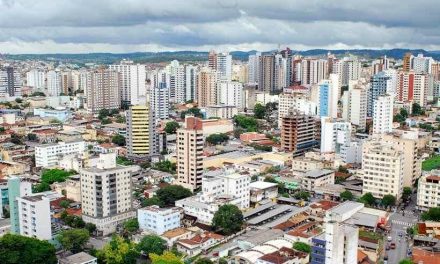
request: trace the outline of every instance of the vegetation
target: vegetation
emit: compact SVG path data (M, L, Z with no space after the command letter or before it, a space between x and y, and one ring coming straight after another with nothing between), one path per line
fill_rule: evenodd
M149 235L142 238L142 239L137 246L137 250L143 254L147 255L152 254L162 255L165 250L167 249L167 242L160 237L155 235Z
M179 185L169 185L158 190L156 194L158 199L161 201L161 205L164 206L174 206L175 202L175 201L186 198L192 195L192 193L190 190L183 187Z
M33 133L29 133L28 135L27 133L27 140L32 141L37 141L38 139L37 135Z
M6 234L0 238L0 263L5 264L33 264L40 263L51 264L55 264L58 262L55 253L56 252L55 247L48 242L39 240L35 238L25 237L20 235L10 234Z
M436 130L436 128L434 128L431 124L427 123L420 123L419 122L418 127L430 132Z
M135 264L140 254L139 254L134 243L130 241L125 240L119 236L113 236L111 241L105 245L103 249L98 251L97 254L98 259L105 263L120 264Z
M180 128L180 126L178 122L174 121L169 121L171 122L167 122L164 129L167 134L175 134L178 128Z
M436 208L431 208L426 212L422 213L421 217L423 221L435 221L439 222L440 220L440 207L434 207Z
M119 146L124 146L126 145L126 141L125 137L119 134L112 136L112 143L117 144Z
M408 118L409 115L407 110L403 108L401 108L400 111L400 113L396 114L393 119L394 122L398 122L400 123L405 122L406 118Z
M411 259L405 258L407 259L404 259L400 261L399 260L399 264L414 264L414 263Z
M424 115L425 113L425 112L422 108L418 103L414 103L412 106L412 114L413 116L417 116Z
M47 169L49 170L44 170L41 176L41 183L34 186L33 187L33 192L36 193L40 192L49 191L50 189L50 184L54 183L55 182L62 182L66 181L68 177L72 175L77 174L77 172L72 170L68 171L67 171L60 169Z
M132 161L127 158L123 156L117 156L116 161L116 162L118 165L129 166L135 164Z
M44 98L45 94L42 92L34 92L29 96L34 97L39 96L43 96Z
M93 234L96 230L97 229L95 224L91 223L86 223L84 228L88 230L89 234Z
M266 107L259 103L256 103L254 107L254 117L258 119L264 119L266 115Z
M183 259L182 261L181 257L177 256L173 253L169 251L165 251L162 255L155 254L153 253L149 255L149 257L151 260L152 264L184 264Z
M244 115L238 115L234 116L234 121L236 125L244 130L244 131L249 132L256 132L258 128L258 124L257 120L253 117L249 117Z
M338 167L338 172L345 173L349 173L349 172L347 168L341 165Z
M305 243L301 242L295 242L293 245L293 249L306 253L310 253L311 251L311 246Z
M125 237L129 237L133 234L139 230L139 224L137 218L133 218L135 219L130 219L125 222L124 221L123 228L123 232Z
M61 220L63 220L65 224L71 227L76 228L85 228L86 226L86 224L81 217L73 215L69 215L66 211L63 211L61 214ZM95 228L96 230L96 227Z
M193 115L195 117L203 118L203 115L200 109L195 107L189 109L185 111L183 111L181 112L181 116L179 116L183 119L184 119L186 115Z
M153 164L152 168L156 170L157 170L174 174L175 172L176 174L176 163L172 163L172 162L168 160L163 160L165 161L156 162L158 163Z
M343 200L350 201L354 199L354 195L349 191L347 190L345 191L340 194L340 198Z
M272 151L272 146L262 145L254 143L250 144L250 146L254 148L256 150L258 150L268 152Z
M374 205L376 203L376 199L374 197L371 193L367 193L365 194L359 198L359 202L361 202L367 205Z
M359 237L363 237L371 239L378 241L382 240L383 238L384 237L380 234L376 232L372 232L364 230L359 230Z
M396 201L396 200L395 196L391 195L384 195L381 202L382 204L382 205L386 206L386 207L395 205Z
M215 263L210 260L211 259L205 258L200 258L194 263L197 264L213 264Z
M407 231L407 234L411 236L411 237L418 234L418 226L417 224L411 227L408 227L406 231Z
M427 171L429 171L440 168L440 155L435 155L431 157L422 162L422 170Z
M296 193L295 192L294 197L295 199L308 200L310 197L310 193L306 191L300 191Z
M403 191L402 197L404 201L409 200L411 196L412 192L412 191L411 187L405 187L404 186Z
M215 214L212 222L212 226L217 230L221 230L224 234L229 235L240 231L243 223L243 217L242 213L238 207L230 204L222 205Z
M207 137L206 140L209 143L213 145L217 145L227 141L229 138L229 136L223 133L215 133L217 134L212 134Z
M141 203L142 207L150 206L155 205L162 206L162 201L156 196L155 196L151 198L147 198L141 199Z
M63 200L60 202L60 206L65 209L66 209L70 206L70 202L67 200Z
M77 253L83 251L84 248L90 237L88 230L84 229L71 229L69 230L63 230L57 237L58 240L65 250L71 251L73 253Z

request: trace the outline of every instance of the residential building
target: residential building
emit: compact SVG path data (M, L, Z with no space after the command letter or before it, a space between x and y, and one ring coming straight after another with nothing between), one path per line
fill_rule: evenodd
M131 218L135 217L136 213L132 208L132 175L140 169L138 166L121 166L116 164L116 153L109 153L107 154L100 154L99 160L96 167L84 168L80 171L81 179L81 190L82 212L83 220L87 223L92 223L96 225L98 231L105 235L115 232L117 225L122 223Z
M52 232L51 220L50 201L45 195L40 194L36 194L36 195L17 197L17 200L19 212L19 221L20 235L36 238L42 240L51 240L53 235Z
M16 234L20 234L20 224L19 209L18 198L32 194L32 186L31 182L23 181L17 177L12 177L8 179L8 190L9 206L11 225L11 233Z
M118 101L133 105L139 104L139 98L146 96L146 70L145 65L135 64L131 61L122 60L120 64L116 65L109 65L109 70L114 71L119 73L120 83L120 87L118 93Z
M46 168L58 166L60 160L64 155L77 154L82 154L86 149L86 145L84 141L74 141L70 142L61 142L49 144L45 144L39 145L35 147L35 167L44 167Z
M403 152L399 150L391 144L386 144L379 139L377 140L372 140L364 142L363 147L362 165L363 187L362 194L370 193L377 198L382 198L386 195L393 195L398 200L400 199L403 191L405 157Z
M258 84L258 90L264 92L265 95L268 94L272 93L275 89L275 56L273 55L261 55L260 57L259 55L259 60L258 64L259 70L258 77L259 75Z
M317 105L320 107L318 111L320 117L328 116L333 118L337 118L337 114L339 94L339 76L336 74L330 74L329 79L323 80L319 83L319 93Z
M428 210L431 208L440 207L440 171L432 171L424 175L420 178L418 182L417 195L417 203L418 209L424 210Z
M318 114L317 110L317 106L315 102L309 101L305 95L301 93L283 93L279 95L278 114L278 127L281 128L282 124L282 118L287 115L292 109L302 113L306 115L315 116Z
M150 98L150 102L152 113L154 117L154 124L158 125L161 120L164 120L169 118L169 114L170 104L169 100L170 98L170 90L168 86L167 86L165 82L160 82L158 85L151 88Z
M349 143L351 139L352 128L350 123L343 120L340 120L324 117L321 120L321 143L320 147L322 152L334 152L339 154L341 150L341 146L345 145Z
M382 134L387 133L392 131L393 115L393 97L390 95L382 95L377 97L378 98L374 101L373 124L373 134Z
M140 229L150 231L158 235L161 235L167 231L180 227L180 210L177 208L161 208L158 206L153 205L148 207L138 209L137 213L137 217Z
M231 81L232 71L232 56L228 53L218 53L217 56L216 61L217 65L216 68L218 75L219 76L217 76L219 80Z
M90 255L84 252L81 252L65 257L59 259L59 264L97 264L98 262L97 258Z
M240 82L232 81L221 81L217 82L217 99L216 101L218 105L233 106L235 106L238 110L242 110L244 108L243 103L243 86Z
M316 187L327 186L325 185L334 184L335 182L335 175L334 171L325 169L315 169L317 170L306 171L301 179L302 188L303 188L308 191L314 191Z
M59 71L55 71L51 70L46 73L46 83L47 95L50 96L59 96L62 91L62 87L61 74Z
M353 125L357 127L357 129L363 131L366 129L367 107L367 92L366 85L360 83L356 83L353 88L345 92L342 99L343 103L343 110L342 117Z
M281 134L281 149L288 152L294 152L295 155L303 153L306 151L311 149L317 145L315 138L315 121L313 116L306 115L298 111L291 111L286 115L282 117Z
M327 79L327 68L328 68L327 64L327 60L322 59L306 58L301 61L301 84L304 85L308 85L320 83L322 80Z
M116 71L109 69L102 68L87 73L86 78L86 88L85 93L87 100L86 107L87 111L94 114L98 113L101 109L119 109L121 105L120 96L120 91L121 83L120 74Z
M44 118L47 117L52 118L57 121L64 122L68 120L72 116L72 112L68 109L59 107L61 108L52 109L38 108L34 108L33 112L34 116L39 116Z
M37 90L43 90L46 86L46 76L45 72L40 70L34 69L33 69L26 73L26 81L27 86L30 86Z
M374 108L374 103L380 95L381 96L387 94L394 94L392 82L392 78L389 76L384 72L379 72L371 77L370 84L370 88L368 94L368 104L367 116L371 117L373 116Z
M238 109L236 106L232 105L212 105L204 107L204 109L206 114L206 118L216 118L227 119L231 119L236 115L238 114Z
M275 183L260 181L257 181L250 183L250 201L253 203L258 203L262 201L265 201L273 199L277 197L278 195L278 185L279 184Z
M203 68L198 72L197 79L197 102L199 107L204 107L210 105L217 105L217 89L216 85L217 79L217 72L209 68Z
M257 53L253 55L249 55L248 64L248 83L251 84L258 84L259 80L259 65L261 54L260 52L255 52Z
M195 189L201 186L203 169L203 147L204 143L203 130L203 124L201 119L186 115L184 127L177 130L177 138L176 142L177 146L177 179L179 183L185 187L192 189Z
M417 103L421 106L425 106L427 102L428 90L428 78L426 74L414 72L414 71L407 72L403 71L398 72L397 80L397 84L396 99L399 101L412 101L413 103Z
M134 105L126 112L127 136L127 152L129 156L144 157L150 154L150 116L149 105L146 104L142 105Z
M426 74L431 73L431 66L433 62L434 61L432 57L424 57L423 54L419 54L416 56L412 56L411 61L411 70L412 70L417 73L424 73Z

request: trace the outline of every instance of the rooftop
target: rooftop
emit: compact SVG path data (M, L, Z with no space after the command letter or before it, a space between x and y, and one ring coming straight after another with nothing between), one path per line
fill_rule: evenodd
M62 259L60 261L61 264L80 264L91 261L96 260L96 258L84 252L79 252L81 253L78 253Z
M305 173L304 176L310 178L319 178L327 175L333 173L333 171L325 169L315 169L317 170L312 170Z
M267 182L261 181L258 181L250 183L250 188L263 189L265 189L278 186L278 184L276 183Z

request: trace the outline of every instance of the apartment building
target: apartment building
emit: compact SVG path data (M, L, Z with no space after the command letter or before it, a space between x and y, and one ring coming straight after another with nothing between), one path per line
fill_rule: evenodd
M321 120L321 143L320 147L322 152L334 152L339 154L343 145L347 145L351 139L352 127L350 123L344 120L328 118L324 116Z
M123 60L120 64L114 65L109 65L109 69L112 71L118 72L120 77L120 88L118 92L118 98L124 102L129 104L136 105L140 103L139 101L140 97L146 96L146 66L139 64L135 64L131 61Z
M315 121L314 116L306 115L300 112L295 110L291 110L288 114L282 117L281 122L282 122L281 129L281 149L288 152L293 152L295 155L303 153L306 151L311 149L317 145L316 136Z
M344 92L342 99L343 103L343 110L342 117L353 125L357 127L357 129L364 131L366 127L367 109L367 90L365 84L356 82L353 88L348 91Z
M35 147L35 159L36 167L41 167L48 168L58 166L59 162L63 156L73 154L83 154L86 149L86 145L84 141L74 141L70 142L61 142L49 144L45 144L39 145Z
M288 115L291 110L296 110L305 114L305 115L309 115L313 116L317 115L317 107L316 103L308 100L306 95L299 93L284 93L279 95L278 114L278 127L281 128L282 124L282 118Z
M31 237L43 240L51 240L53 235L52 232L51 220L50 201L45 195L37 195L18 197L17 199L19 211L19 221L20 235Z
M199 107L205 107L211 105L217 105L217 85L216 87L218 73L214 70L209 68L203 68L198 72L197 79L197 102Z
M180 210L177 208L161 208L156 205L138 209L137 213L137 217L140 229L150 231L158 235L161 235L167 231L180 227Z
M145 105L134 105L130 107L126 114L127 136L127 151L129 156L142 157L148 156L150 153L150 114L149 107L146 103Z
M423 176L419 179L417 191L417 205L419 209L424 210L428 210L431 208L440 207L440 171L431 171L431 172Z
M116 71L109 69L100 68L100 69L95 70L87 73L86 78L86 87L85 94L87 99L86 108L88 112L94 114L98 113L101 109L117 109L121 107L120 91L121 83L120 74Z
M373 123L373 134L382 134L392 132L393 114L393 96L384 94L384 95L378 96L374 102Z
M302 188L309 191L314 191L316 187L327 186L325 185L334 184L335 182L335 176L334 171L325 169L314 169L316 170L311 170L304 173L303 177L301 179Z
M9 206L11 226L11 233L16 234L20 234L20 223L18 198L25 196L32 195L32 182L23 181L17 177L12 177L8 179L7 187L8 191L7 195L9 200Z

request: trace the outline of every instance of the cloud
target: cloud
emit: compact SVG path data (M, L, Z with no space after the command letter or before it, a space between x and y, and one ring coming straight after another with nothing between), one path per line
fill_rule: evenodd
M392 47L437 49L440 45L440 17L437 12L440 8L440 1L434 0L405 1L399 0L371 0L367 1L351 0L325 1L327 0L289 1L221 0L215 1L193 0L154 0L127 0L123 1L109 0L38 0L0 0L0 53L111 52L178 50L206 50L212 48L224 50L240 50L251 49L270 50L280 45L298 49L338 47L353 48L388 48Z

